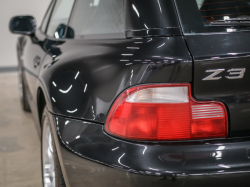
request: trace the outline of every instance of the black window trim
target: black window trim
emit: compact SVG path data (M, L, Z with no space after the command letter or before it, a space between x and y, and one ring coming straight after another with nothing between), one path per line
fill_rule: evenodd
M59 41L59 40L66 39L65 36L62 38L58 38L58 39L54 37L47 34L48 27L51 20L52 14L54 13L54 9L57 2L57 0L54 0L55 2L52 9L48 22L47 21L46 32L44 33L46 36L46 38L55 39ZM70 20L74 5L75 5L76 0L74 0L74 2L72 8L70 12L69 20ZM69 21L66 26L67 28L68 26ZM67 31L67 29L65 33L66 35Z
M39 28L39 29L41 32L42 33L46 35L47 29L48 28L48 24L50 21L51 16L55 6L55 4L57 0L51 0L51 1L43 18L43 20ZM42 28L43 23L44 25L45 17L46 19L47 14L50 14L49 17L48 21L47 21L45 30L43 33ZM52 6L53 6L51 10L51 12L50 9L51 7ZM50 12L50 13L48 12L50 11Z
M67 24L65 33L63 38L66 38L66 36L68 29L69 25L73 12L75 8L76 2L78 0L74 0L74 1L70 14Z

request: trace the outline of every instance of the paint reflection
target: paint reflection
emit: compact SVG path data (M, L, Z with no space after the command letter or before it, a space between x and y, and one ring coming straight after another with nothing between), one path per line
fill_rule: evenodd
M133 65L142 64L146 64L150 62L154 63L155 64L174 64L178 62L183 62L183 59L181 59L177 57L162 57L156 54L157 55L150 56L154 59L134 59L133 56L137 56L137 53L144 49L141 47L137 46L137 44L142 44L144 40L146 40L147 43L157 41L152 38L148 38L150 39L141 39L143 41L134 42L135 46L127 46L125 50L131 50L127 53L122 53L121 56L126 57L125 59L123 58L118 61L122 62L126 62L125 63L124 65L128 66L134 64L132 63L127 63L130 61L138 62ZM153 44L156 45L156 50L154 51L158 53L157 49L158 50L163 50L161 49L168 50L165 47L167 43L166 42L162 43L155 42L157 43ZM156 57L157 59L157 60L155 59ZM167 60L164 59L169 59ZM160 54L160 51L159 52Z
M201 145L193 145L191 149L187 149L183 152L179 152L174 148L170 148L175 145L170 146L164 145L165 148L168 148L169 153L159 154L156 160L154 157L149 157L153 150L163 151L161 145L148 145L129 143L125 141L117 140L103 134L102 125L97 124L84 121L65 119L58 117L56 123L58 136L63 145L76 154L84 158L90 158L99 163L105 162L105 164L116 168L120 168L133 173L138 173L157 176L168 176L172 177L194 175L192 176L208 175L208 173L198 173L200 168L205 168L210 170L214 174L232 172L229 170L234 167L229 163L227 159L218 161L216 161L216 158L222 158L222 155L226 154L225 150L232 151L227 146L222 144L212 145L209 143L205 143ZM195 169L189 173L185 172L178 173L173 170L177 168L185 170L192 166ZM141 167L140 169L133 168L134 164L133 162L134 157L138 157L137 161ZM239 153L243 152L245 157L245 151L250 149L248 148L239 149ZM206 152L200 152L198 150L205 147ZM97 154L100 149L102 150L102 154ZM179 148L183 151L183 146ZM204 162L210 165L206 166ZM193 147L196 152L193 152ZM136 163L135 166L139 166Z

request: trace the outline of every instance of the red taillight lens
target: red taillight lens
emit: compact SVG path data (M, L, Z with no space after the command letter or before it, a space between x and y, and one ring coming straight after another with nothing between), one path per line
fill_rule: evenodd
M110 111L105 126L105 130L109 133L113 135L127 139L138 140L149 140L153 141L164 140L182 140L199 139L222 138L227 136L227 113L224 105L219 102L202 102L194 101L192 98L189 84L170 84L156 85L144 85L131 88L122 93L115 102Z

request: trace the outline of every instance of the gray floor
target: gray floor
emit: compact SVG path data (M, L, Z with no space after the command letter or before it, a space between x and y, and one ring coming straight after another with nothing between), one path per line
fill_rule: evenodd
M40 147L40 141L33 122L31 114L23 112L20 105L18 93L17 72L13 73L0 73L0 187L42 187L41 180Z

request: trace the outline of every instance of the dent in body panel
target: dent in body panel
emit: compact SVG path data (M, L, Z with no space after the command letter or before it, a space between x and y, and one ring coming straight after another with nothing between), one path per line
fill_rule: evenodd
M41 75L42 80L46 86L51 103L51 112L62 115L85 119L103 123L107 115L109 109L116 97L123 91L128 88L138 84L161 83L174 83L191 82L192 78L192 61L182 37L164 37L162 38L132 39L94 40L68 40L64 43L58 44L55 47L57 52L56 56L50 49L51 57L47 57L43 64L50 64L43 67ZM56 61L53 65L52 61Z

